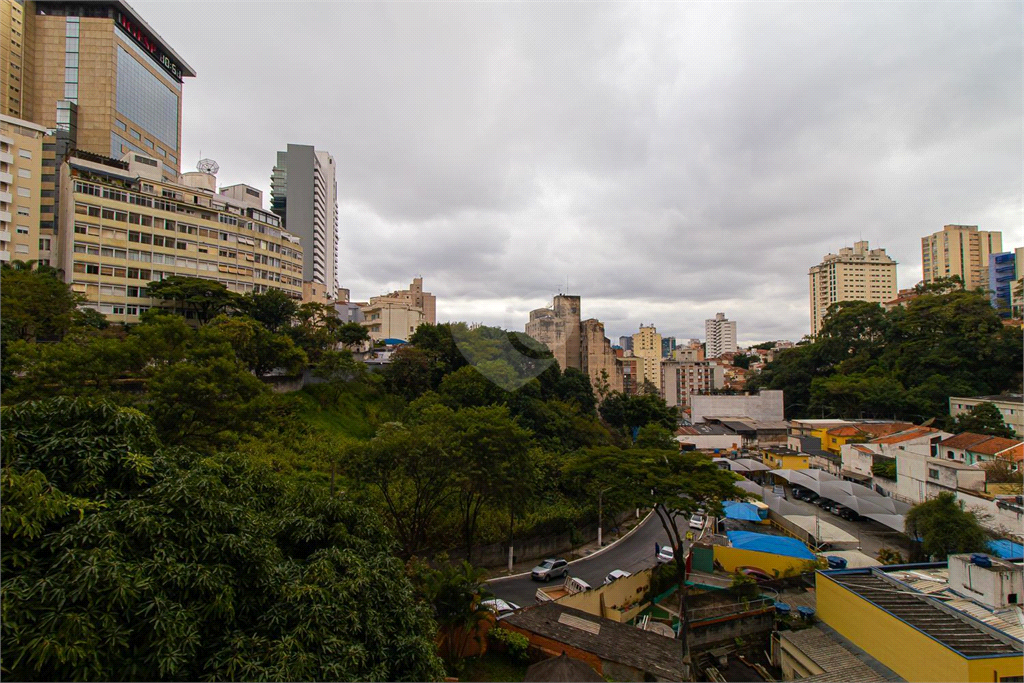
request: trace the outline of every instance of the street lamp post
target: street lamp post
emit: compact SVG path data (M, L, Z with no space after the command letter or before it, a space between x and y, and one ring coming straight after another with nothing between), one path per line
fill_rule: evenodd
M599 496L599 513L598 536L598 542L599 550L603 545L603 530L602 526L603 518L603 494L614 487L609 487L599 491L598 498Z

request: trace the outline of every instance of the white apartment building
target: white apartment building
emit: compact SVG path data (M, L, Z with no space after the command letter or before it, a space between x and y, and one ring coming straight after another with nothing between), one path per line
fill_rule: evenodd
M990 254L1002 252L1001 232L979 231L977 226L961 225L945 225L943 230L922 238L922 257L923 279L926 284L939 278L957 276L963 280L966 289L972 290L978 287L988 288L988 263Z
M833 304L846 301L865 301L883 304L897 298L897 262L888 256L884 249L869 249L867 241L859 241L851 248L841 248L838 254L827 254L821 263L811 268L809 274L811 335L817 336L829 307Z
M717 358L726 353L733 353L737 352L736 333L736 322L726 319L724 313L718 312L714 319L706 319L705 323L706 341L706 358Z

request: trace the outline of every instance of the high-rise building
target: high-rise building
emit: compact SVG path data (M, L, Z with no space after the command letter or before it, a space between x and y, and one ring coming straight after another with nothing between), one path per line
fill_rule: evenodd
M633 345L633 341L632 336L619 336L619 345L623 350L628 351L632 351Z
M988 286L990 301L1001 317L1007 318L1011 317L1012 296L1011 291L1017 276L1016 256L1014 252L990 253L988 261Z
M0 262L21 261L37 261L40 245L39 222L42 145L46 129L21 119L0 114ZM49 251L51 237L47 237L45 245Z
M687 412L690 407L690 395L705 393L725 386L725 368L715 361L682 361L670 360L662 363L662 381L664 400L668 406L677 406Z
M173 275L215 280L237 294L280 289L296 300L302 297L302 248L298 238L281 229L279 217L262 206L262 191L246 185L234 185L217 191L215 175L205 172L186 173L170 183L157 158L130 152L121 161L84 152L73 152L62 165L60 180L62 196L58 251L63 256L59 265L72 289L85 296L85 304L117 322L137 322L140 313L163 302L148 297L147 284Z
M156 159L167 180L174 182L180 169L182 95L183 78L196 76L195 71L123 0L91 0L85 3L62 0L3 0L0 73L4 112L55 131L44 140L39 224L42 239L55 235L59 207L58 166L68 150L74 149L119 159L127 152L136 152ZM54 258L48 251L42 250L40 260Z
M637 367L641 372L640 383L649 382L660 392L662 385L661 378L662 338L653 325L649 326L641 325L638 332L633 335L633 355L643 360L642 367Z
M827 254L820 263L809 270L811 336L817 336L829 307L835 303L847 301L867 301L882 304L895 300L897 293L897 262L885 254L885 249L869 249L868 241L859 241L851 248L841 248L838 254Z
M609 391L623 391L623 366L611 346L610 342L604 335L604 324L595 319L581 320L579 296L556 295L551 307L536 309L530 312L530 319L525 328L526 334L549 348L562 371L571 368L579 370L587 375L596 394L605 387Z
M677 345L677 341L675 337L662 337L662 358L665 359L671 358L673 352Z
M930 283L939 278L957 276L963 280L966 289L971 290L981 287L987 288L988 282L987 270L990 254L1002 251L1001 232L979 231L977 226L961 225L945 225L943 230L922 238L922 257L923 277L924 283Z
M733 353L737 352L736 333L736 322L726 319L724 313L718 312L714 319L705 319L706 345L706 358L717 358L726 353Z
M1015 249L1015 260L1016 278L1010 289L1010 296L1011 316L1016 319L1021 319L1024 315L1024 247L1019 247Z
M286 151L279 151L271 180L271 204L274 211L282 218L284 227L302 240L305 256L303 280L325 285L332 297L338 286L335 269L337 261L336 246L338 221L335 161L329 153L315 150L314 146L288 144Z

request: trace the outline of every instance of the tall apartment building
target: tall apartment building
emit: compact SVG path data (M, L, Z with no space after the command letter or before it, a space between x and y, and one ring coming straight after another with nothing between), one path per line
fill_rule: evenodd
M418 326L425 323L436 324L436 298L428 292L424 292L422 278L414 278L409 289L396 291L385 295L372 297L368 303L360 306L362 318L361 322L368 330L371 339L376 342L388 339L399 339L406 342Z
M127 3L120 0L93 0L75 3L64 0L3 0L0 69L0 87L5 96L5 112L52 130L43 145L40 229L42 239L54 237L60 201L58 181L59 164L68 150L76 149L118 159L129 151L155 158L167 181L174 182L180 169L182 95L184 77L195 77L195 71ZM54 254L41 250L40 261L56 260Z
M992 305L997 311L1001 317L1010 318L1013 299L1011 290L1019 274L1015 252L990 253L987 266L988 282L987 287Z
M595 319L580 320L580 296L556 295L551 306L530 311L530 318L525 327L526 334L547 347L558 362L561 369L573 368L586 373L594 389L606 382L610 391L623 391L623 366L618 360L609 340L604 336L604 324Z
M303 275L304 280L325 285L332 298L338 285L336 272L338 215L335 161L329 153L315 150L314 146L288 144L286 151L279 151L271 180L271 202L273 210L282 218L283 226L302 240L305 256Z
M279 217L262 207L262 192L248 185L234 185L217 191L215 177L210 173L188 172L169 183L158 159L131 152L120 161L84 152L74 152L61 167L60 182L62 197L59 237L60 266L73 290L86 296L86 305L105 314L111 321L131 323L144 311L163 302L148 297L146 284L176 275L220 281L231 291L241 293L279 289L298 300L302 295L302 248L298 238L281 229Z
M971 290L981 287L988 288L987 266L990 254L1002 251L1001 232L979 231L977 226L959 225L945 225L943 230L922 238L922 262L924 283L930 283L941 277L959 276L963 281L966 289Z
M660 394L662 385L661 380L662 338L653 325L649 326L641 325L639 331L633 335L633 355L643 360L640 383L649 382L655 386Z
M885 249L869 249L868 241L859 241L851 248L841 248L839 254L827 254L821 263L811 268L809 272L811 335L817 336L829 307L833 304L846 301L867 301L882 304L892 301L897 296L897 262L885 254Z
M662 337L662 358L665 359L671 358L673 352L677 346L677 342L676 337Z
M1024 318L1024 247L1019 247L1015 249L1015 262L1016 278L1010 288L1010 297L1011 317L1018 319Z
M0 115L0 262L21 261L37 261L40 247L39 223L42 145L46 129L26 121L6 115ZM49 237L45 245L49 249Z
M632 345L633 343L632 336L620 336L618 345L624 350L628 351L632 351L633 346Z
M662 363L661 371L664 400L668 406L678 406L686 412L690 409L690 395L705 393L724 387L725 381L725 367L714 361L680 361L670 360Z
M706 357L711 358L716 358L726 353L733 353L737 352L736 331L736 322L726 319L724 313L718 312L714 319L705 319L706 345Z

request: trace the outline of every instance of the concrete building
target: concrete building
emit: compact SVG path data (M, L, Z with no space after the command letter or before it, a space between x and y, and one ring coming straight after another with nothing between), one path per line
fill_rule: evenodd
M943 277L959 276L963 281L966 289L986 288L988 284L987 268L990 254L1002 252L1001 232L979 231L978 226L960 225L945 225L943 230L922 238L922 255L923 279L926 284Z
M271 179L271 203L273 211L281 217L283 227L300 238L304 247L305 261L303 268L303 279L324 286L332 296L338 285L336 272L338 215L335 161L329 153L316 150L313 146L288 144L286 151L279 151Z
M530 312L530 319L525 328L526 335L545 345L551 351L562 370L570 367L582 370L580 333L581 335L580 296L560 295L554 297L552 307L536 309Z
M639 391L642 380L643 359L638 358L634 356L626 356L617 358L617 363L621 369L623 388L623 393L630 395L636 395Z
M947 562L923 565L820 571L816 575L816 606L819 619L907 681L1012 681L1024 678L1024 647L1021 624L1018 618L1020 597L1023 592L1021 566L993 558L975 563L970 555L952 555Z
M764 390L754 395L696 395L691 397L691 420L694 424L705 421L705 417L729 417L748 418L752 420L764 422L779 422L784 420L784 392L780 390Z
M1024 395L1011 393L1004 394L972 397L962 397L950 396L949 401L949 413L951 417L956 417L970 410L981 403L989 402L995 404L1002 416L1005 424L1011 428L1018 437L1024 438Z
M662 337L662 359L668 359L672 358L672 353L677 345L677 341L675 337Z
M43 148L39 226L41 238L53 240L57 228L60 200L57 172L66 152L75 149L117 159L130 151L155 158L164 180L175 183L180 167L183 79L197 75L192 68L126 1L110 0L70 3L60 0L37 0L28 3L4 0L0 84L6 100L4 112L54 131L44 141ZM42 249L39 261L57 261L56 255Z
M888 256L884 249L869 249L867 241L859 241L851 248L841 248L838 254L827 254L820 263L809 270L811 335L816 336L820 331L822 322L830 306L836 303L847 301L867 301L882 304L895 300L897 292L897 262Z
M692 341L684 346L677 346L672 353L672 360L681 361L701 361L705 360L704 345L698 341L695 345Z
M918 445L909 447L895 457L896 471L896 485L893 494L896 499L912 504L917 504L935 497L942 492L955 493L959 491L983 491L985 487L986 474L983 469L969 465L961 461L931 456L929 446Z
M618 342L619 347L625 351L632 351L633 347L633 343L632 336L620 336Z
M661 393L662 384L661 380L662 338L653 325L649 326L641 325L639 331L633 335L633 355L643 361L638 367L641 371L640 383L649 382Z
M1016 277L1010 289L1010 298L1011 318L1019 320L1024 318L1024 247L1018 247L1015 251L1015 267Z
M428 292L424 292L422 278L414 278L409 289L392 292L388 294L371 298L368 304L361 306L362 324L367 327L371 338L374 342L392 339L407 341L420 324L436 324L436 298Z
M736 336L736 322L726 319L724 313L716 313L714 318L705 320L706 344L706 357L711 358L717 358L726 353L736 353L737 349Z
M605 335L604 324L596 319L588 319L581 322L581 352L582 370L589 378L593 389L599 400L611 392L621 392L623 388L623 377L622 366L619 362L609 340Z
M932 455L947 461L954 461L972 465L998 459L1016 462L1020 461L1024 447L1024 442L1017 439L1012 439L968 432L964 432L954 435L949 435L942 440L937 442Z
M176 275L215 280L237 293L262 292L274 287L299 300L302 295L302 249L298 238L281 229L279 218L262 205L262 192L246 185L234 185L217 191L215 175L196 172L183 174L174 183L168 181L158 159L131 152L121 161L77 151L61 166L60 191L67 200L61 206L59 238L60 267L72 289L86 297L86 305L105 314L111 321L135 323L140 313L163 302L147 297L146 284Z
M38 261L40 243L39 224L41 191L42 145L46 129L24 120L0 114L0 262L21 261ZM46 247L49 252L51 238L47 237Z
M670 360L661 362L661 382L663 398L668 406L677 406L689 413L692 395L708 393L724 386L724 367L715 361L678 361Z

